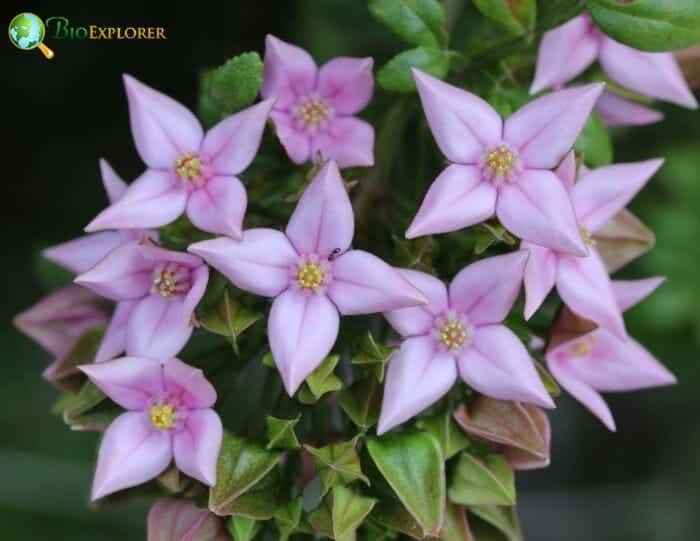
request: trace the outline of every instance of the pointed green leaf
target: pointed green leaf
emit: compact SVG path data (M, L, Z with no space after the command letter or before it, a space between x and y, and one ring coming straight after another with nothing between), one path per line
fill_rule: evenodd
M371 515L364 524L364 527L366 534L367 541L385 541L389 539L396 539L396 532L388 529L373 520ZM406 513L411 520L413 519Z
M320 448L316 448L309 445L304 445L305 449L314 456L317 470L322 483L322 497L334 486L348 484L356 480L360 480L369 486L369 480L362 472L359 457L355 448L356 439L330 445Z
M213 333L226 337L231 340L232 344L237 348L237 339L241 334L256 322L262 318L262 314L253 311L243 306L235 300L229 290L225 289L218 302L212 305L203 307L199 313L199 320L202 326L207 330Z
M407 239L392 234L392 239L394 242L394 261L396 266L413 269L426 272L434 272L432 266L432 256L437 246L433 236L426 236L413 239Z
M369 0L369 11L381 22L409 44L432 47L445 46L447 39L447 33L445 25L445 13L442 4L436 0Z
M401 503L397 500L389 498L390 499L380 499L370 514L369 520L378 525L391 531L401 533L415 539L423 539L427 534L423 529Z
M301 498L298 498L281 507L274 513L273 517L279 533L279 541L287 541L290 535L295 532L300 522L302 514L302 503Z
M307 517L308 524L312 527L314 531L332 539L333 537L332 508L332 498L329 493L322 501L319 507L311 512Z
M449 69L449 55L441 49L426 47L420 47L404 51L395 56L377 71L376 80L383 89L391 92L410 93L417 91L411 68L416 68L437 78L442 79L446 76Z
M436 534L441 527L445 506L445 473L440 446L433 436L425 432L402 432L389 434L379 438L368 440L367 447L370 456L379 470L401 502L422 528L429 534Z
M312 404L316 402L326 393L340 390L343 386L342 382L333 372L339 361L339 355L330 355L324 359L322 363L307 377L298 394L297 397L302 403L308 404Z
M270 416L266 417L266 423L268 442L266 448L269 450L274 448L291 449L297 449L301 447L294 431L294 428L301 418L301 413L293 419L282 419Z
M455 503L466 505L514 505L516 499L513 470L503 457L497 454L492 454L479 458L465 452L460 455L448 492L450 500Z
M446 410L445 412L429 418L420 418L415 425L433 435L439 444L442 452L443 460L447 460L466 448L470 445L470 441L454 420L450 411Z
M101 403L106 400L106 396L95 384L88 380L83 385L78 393L74 395L67 395L72 398L67 398L60 403L61 410L55 413L62 413L64 422L69 425L75 424L78 418L97 407Z
M548 393L553 397L557 397L561 394L561 390L559 386L547 369L539 362L535 360L534 363L539 376Z
M590 116L578 138L575 144L575 150L583 155L584 163L590 167L598 167L610 164L613 158L613 149L612 142L609 130L605 125L599 115L594 112Z
M258 520L267 520L272 518L273 514L279 505L279 496L281 488L280 483L280 475L278 469L273 469L267 475L236 499L230 502L226 507L226 513L235 516L241 516Z
M514 34L522 34L533 31L535 22L537 5L535 0L474 0L474 3L482 14L492 19Z
M337 397L340 405L344 411L357 426L364 431L366 431L377 423L380 413L382 394L382 388L375 378L370 377L368 378L356 381L349 387L338 393Z
M469 512L473 514L483 521L489 524L499 532L505 536L506 541L522 541L523 539L517 514L515 507L508 506L504 507L493 505L485 506L473 506L469 508ZM472 526L475 535L476 541L481 541L482 537L479 537L476 522Z
M261 527L261 523L254 519L238 516L230 517L226 524L228 530L235 541L251 541L258 533Z
M539 32L544 32L560 26L579 15L585 10L584 0L537 0L537 11L536 30Z
M360 342L358 351L351 359L352 365L365 366L375 366L376 381L383 382L385 369L386 364L391 356L397 349L388 347L376 342L372 334L368 332Z
M355 538L355 533L357 529L372 509L376 503L375 499L360 496L350 489L342 486L335 486L333 490L332 522L334 538L337 541L353 541Z
M445 541L474 541L467 519L466 508L452 503L448 503L441 533L441 538Z
M50 377L50 382L61 390L72 392L78 392L82 386L86 379L85 375L77 369L78 365L89 364L93 362L105 331L105 327L101 325L81 334L69 352L52 373Z

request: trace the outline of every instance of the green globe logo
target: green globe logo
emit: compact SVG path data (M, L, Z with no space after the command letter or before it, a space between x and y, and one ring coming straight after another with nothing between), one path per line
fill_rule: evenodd
M18 48L24 50L31 50L37 48L42 52L47 59L51 59L54 55L53 51L43 44L45 33L45 26L42 20L36 14L25 12L17 15L12 19L9 26L8 33L11 42Z

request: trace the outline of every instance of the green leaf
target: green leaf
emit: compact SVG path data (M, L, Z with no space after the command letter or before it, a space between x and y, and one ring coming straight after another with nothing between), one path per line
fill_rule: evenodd
M337 394L338 401L343 410L358 427L364 431L366 431L377 423L380 412L382 396L382 388L374 377L370 377L356 381L348 388Z
M305 449L314 456L316 468L322 483L322 497L334 486L348 484L356 480L360 480L369 486L369 480L362 472L359 457L355 448L356 438L350 441L333 444L320 448L316 448L309 445L304 445Z
M158 243L163 247L174 250L186 250L189 245L195 242L210 239L211 235L202 231L195 227L185 213L174 221L162 227L158 228Z
M474 251L476 255L480 255L487 249L494 244L499 243L504 243L509 246L512 246L516 244L516 240L501 224L491 224L487 222L483 222L475 228L476 238Z
M537 0L537 13L536 30L539 32L544 32L562 25L571 19L579 15L585 10L584 0Z
M356 537L355 532L373 508L377 500L357 495L353 490L342 486L335 486L333 490L332 524L334 537L335 541L354 541Z
M429 235L413 239L406 239L397 235L391 235L394 242L394 261L397 266L406 268L410 268L426 272L434 272L432 266L432 257L437 245L433 237Z
M322 500L322 501L319 507L311 512L307 517L307 521L314 531L332 539L333 537L332 508L332 498L330 494Z
M273 517L279 533L279 541L287 541L290 535L295 532L300 523L302 512L302 503L301 498L297 498L276 510Z
M173 463L164 472L157 477L158 483L170 494L177 494L182 492L191 483L190 479L180 472L178 468Z
M561 394L561 390L559 386L547 369L539 362L535 360L534 363L539 376L548 393L553 397L557 397Z
M448 493L452 502L464 505L514 505L516 499L513 470L503 457L497 454L492 454L479 458L464 452L460 456L451 481Z
M449 69L449 55L441 49L421 46L417 48L403 51L390 60L377 71L376 78L378 84L387 91L405 93L411 93L417 90L411 69L416 68L440 79L445 77Z
M381 22L409 44L418 46L439 47L447 44L447 33L445 23L445 13L442 4L436 0L369 0L369 11Z
M358 351L351 359L351 364L362 366L375 366L376 381L383 382L386 363L397 348L390 348L376 342L372 335L369 331L363 338L360 343Z
M300 390L297 397L303 403L308 404L312 404L316 402L326 393L340 390L343 386L342 382L333 372L339 361L339 355L330 355L324 359L320 365L306 378L305 383Z
M369 518L370 521L386 529L404 534L416 539L423 539L426 533L414 518L408 511L398 500L390 499L380 499L372 511Z
M449 503L447 507L441 533L441 539L445 541L474 541L467 519L466 510L464 507Z
M211 511L221 516L236 514L237 501L270 472L279 461L281 457L281 453L269 451L255 444L225 431L217 466L217 481L215 486L210 489L209 502L209 507ZM248 509L256 504L253 497L244 502L244 507ZM261 505L265 502L259 501Z
M239 516L234 516L229 519L226 524L228 531L236 541L251 541L257 534L261 527L261 523L255 519Z
M583 155L584 163L590 167L598 167L610 164L613 159L613 148L610 133L608 129L598 114L594 112L590 116L575 144L575 150Z
M454 420L450 410L444 412L432 417L418 419L416 425L423 430L433 435L439 444L442 452L443 460L447 460L466 448L470 445L470 441Z
M507 541L521 541L523 540L516 509L510 506L504 507L490 505L488 506L474 506L469 508L469 511L482 520L489 524L505 536ZM477 533L476 524L472 525L474 531L476 540L479 541L482 539Z
M604 32L616 40L637 49L648 51L669 51L692 46L700 42L700 2L693 0L591 0L587 2L588 11L595 22Z
M367 447L370 457L403 505L427 534L437 534L441 526L445 507L445 473L440 446L433 436L424 432L402 432L389 434L379 438L368 440Z
M533 30L535 23L537 6L535 0L473 0L477 8L486 16L494 20L500 24L506 29L515 34L524 34Z
M301 418L301 413L293 419L282 419L270 416L266 417L266 423L268 442L266 448L269 450L274 448L291 449L297 449L301 447L294 431L294 428Z
M89 364L93 362L105 331L105 326L99 326L82 333L67 355L53 371L50 377L50 382L60 389L71 392L79 391L85 380L85 375L76 368L82 364Z
M207 330L213 333L229 338L237 350L237 340L239 336L256 322L262 318L262 314L253 311L243 306L234 299L228 289L225 289L219 300L211 305L202 307L199 312L199 320L202 326Z
M60 405L54 408L54 412L62 414L64 422L69 425L75 424L77 419L97 406L105 400L106 396L95 384L88 380L83 385L78 393L74 395L68 395L71 397L61 401Z

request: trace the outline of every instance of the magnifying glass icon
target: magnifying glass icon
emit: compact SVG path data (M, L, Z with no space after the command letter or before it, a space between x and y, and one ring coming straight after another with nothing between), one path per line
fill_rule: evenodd
M8 30L8 36L13 45L22 50L30 50L38 48L45 58L50 59L54 58L54 52L42 42L45 38L46 30L45 25L41 18L32 13L26 12L16 15L11 21Z

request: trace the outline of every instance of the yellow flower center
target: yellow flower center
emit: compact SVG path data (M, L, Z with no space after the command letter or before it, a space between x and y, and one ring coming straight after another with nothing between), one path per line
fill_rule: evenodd
M185 182L199 181L203 179L204 175L202 169L202 163L200 158L196 153L188 152L178 158L175 163L175 169L176 173L181 180Z
M325 278L325 271L323 266L317 263L309 262L299 266L296 276L296 283L303 289L315 292L324 284Z
M461 348L464 344L467 337L467 333L464 327L460 321L452 319L450 319L442 326L439 332L439 338L442 344L448 349L455 351Z
M516 158L513 152L505 145L502 145L492 150L486 155L485 162L495 176L502 177L506 176L515 167Z
M156 404L150 407L149 413L150 419L154 427L160 430L166 430L172 428L175 423L175 409L169 404Z
M581 235L585 243L586 244L590 246L596 246L597 242L592 236L588 229L584 227L583 226L580 230Z
M331 108L321 99L317 97L312 97L300 104L296 109L296 114L303 124L308 127L316 127L322 124L328 119L331 114Z
M595 342L595 338L593 336L589 336L584 338L573 344L570 348L571 353L577 356L581 357L585 357L591 354L591 348Z
M170 270L165 270L160 272L156 271L154 275L153 284L151 291L154 294L159 294L164 297L169 297L177 291L178 283L177 277L176 277L174 272Z

